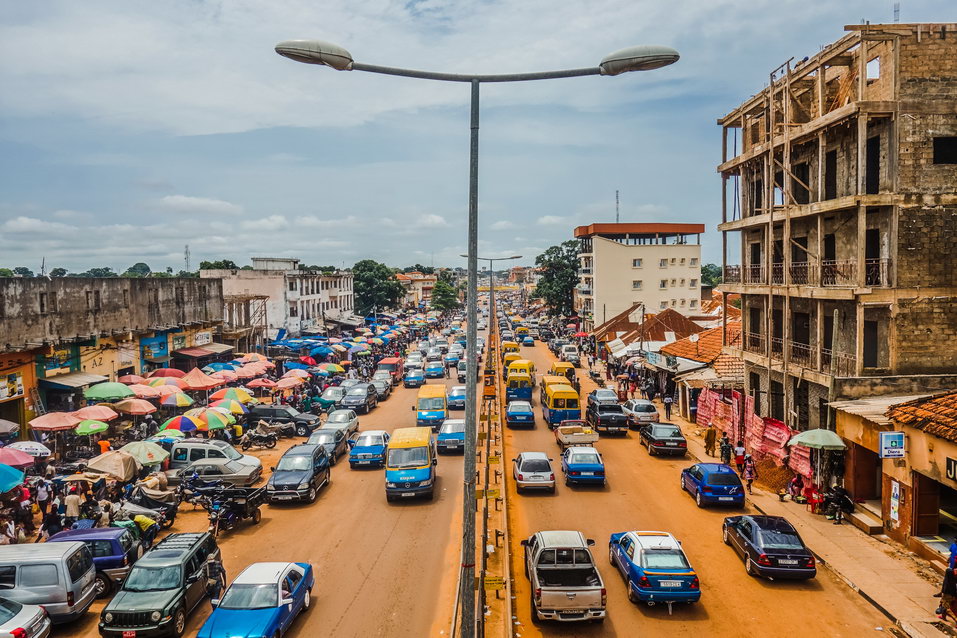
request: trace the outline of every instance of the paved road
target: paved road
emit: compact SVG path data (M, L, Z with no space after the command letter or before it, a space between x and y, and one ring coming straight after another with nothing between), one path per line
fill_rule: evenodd
M442 456L439 461L437 492L434 501L385 502L383 470L351 470L344 458L332 469L333 480L312 505L265 506L259 526L247 526L219 537L226 569L230 579L251 562L277 560L308 561L318 570L312 608L297 620L289 636L304 638L323 637L410 637L435 636L447 628L454 593L460 534L462 456ZM415 426L413 406L417 390L397 387L392 395L369 415L360 415L360 430L392 429ZM56 636L98 636L96 626L102 604L97 604L81 621L57 630ZM206 530L205 512L183 504L174 531ZM260 456L266 469L273 465L285 448L303 439L286 439L273 452L251 452ZM195 635L211 608L205 601L192 615L185 635Z
M559 482L556 495L538 494L517 495L511 481L508 492L511 532L512 572L515 576L516 635L528 638L535 636L689 636L693 635L732 636L779 636L797 633L806 636L860 636L888 624L887 619L823 568L816 579L806 582L772 582L748 577L738 556L721 541L720 525L729 510L697 508L690 496L679 489L679 470L691 464L691 460L649 457L633 432L626 437L603 437L597 446L604 458L609 478L606 488L570 488ZM609 617L603 624L584 625L532 624L530 616L529 584L523 573L521 539L537 531L550 529L577 529L596 541L595 557L607 589ZM678 537L702 581L702 600L694 606L676 606L670 617L666 606L636 606L628 602L623 581L609 564L607 546L610 533L637 529L669 531ZM561 480L559 452L552 433L543 423L536 394L537 423L534 430L510 430L505 437L507 460L522 451L546 451L553 459L557 477ZM522 355L535 361L540 375L554 359L545 345L537 341L534 348L522 347ZM582 381L585 393L594 387L587 379Z

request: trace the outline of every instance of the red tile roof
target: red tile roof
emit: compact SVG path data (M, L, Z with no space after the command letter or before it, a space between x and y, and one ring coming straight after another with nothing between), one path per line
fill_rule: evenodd
M944 439L957 442L957 391L949 391L934 396L917 399L892 406L884 414L895 422L915 428Z
M701 333L703 328L675 310L668 308L656 314L646 315L644 323L635 329L636 339L646 341L667 341L666 332L673 332L676 339L682 339L693 334Z
M704 363L710 364L716 361L722 353L722 327L719 327L703 331L696 335L697 339L693 342L691 337L685 338L664 346L659 350L663 354L670 355ZM727 344L735 343L739 338L741 327L741 322L728 322L727 327L728 335Z

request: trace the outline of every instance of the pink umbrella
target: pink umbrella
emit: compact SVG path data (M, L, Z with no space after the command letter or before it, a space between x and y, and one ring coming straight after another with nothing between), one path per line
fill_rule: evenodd
M294 377L281 378L276 384L276 387L282 389L286 389L298 386L302 383L302 379Z
M222 370L211 373L209 376L226 381L227 382L234 381L239 377L232 371Z
M114 404L115 408L121 412L136 415L143 415L155 412L157 409L154 405L145 400L139 399L126 399Z
M252 369L247 366L243 366L233 371L237 376L239 378L252 378L262 373L258 370Z
M133 391L135 397L144 399L161 397L161 393L159 387L154 387L142 384L133 384L129 386L131 391ZM165 387L170 387L175 389L175 386L162 386Z
M255 379L246 384L248 388L274 388L278 385L276 382L268 379L262 378L258 378L260 379Z
M163 385L161 386L157 386L156 389L159 393L159 397L165 397L182 391L178 386L172 385Z
M144 377L137 375L126 375L118 377L118 382L130 385L135 384L143 384L147 381Z
M30 455L20 450L8 447L0 448L0 464L8 465L12 467L23 468L34 464L35 459Z
M75 411L71 414L81 420L90 420L109 421L119 416L114 410L104 405L90 405Z
M293 377L297 377L301 379L306 379L310 378L310 374L304 370L300 369L293 369L286 372L283 376L283 378Z
M195 368L187 373L182 379L186 389L191 390L207 390L216 387L225 383L223 380L214 378L204 373L197 368Z
M180 378L187 374L181 370L173 368L161 368L151 372L147 375L149 378L166 377L171 377Z
M29 422L30 426L35 430L44 431L59 431L72 430L82 419L78 418L71 413L63 412L50 412L34 419Z

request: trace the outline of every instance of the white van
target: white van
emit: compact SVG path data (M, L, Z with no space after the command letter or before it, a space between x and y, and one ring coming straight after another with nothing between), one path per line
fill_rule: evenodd
M0 596L23 604L42 605L54 623L61 623L73 620L87 611L96 596L95 579L95 568L90 550L84 542L30 543L0 546Z

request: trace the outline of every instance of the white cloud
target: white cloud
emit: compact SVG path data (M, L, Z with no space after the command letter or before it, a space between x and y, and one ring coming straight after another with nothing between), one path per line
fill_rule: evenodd
M161 208L174 212L188 214L219 215L235 215L244 212L242 207L227 201L210 198L179 195L170 195L160 198L157 203Z
M358 224L360 220L356 217L351 215L341 218L324 219L311 215L297 217L294 223L296 227L309 228L316 228L321 229L351 226Z
M449 226L449 224L444 217L436 214L421 214L416 220L414 225L418 228L444 228Z
M288 227L289 223L286 217L282 215L271 215L264 218L245 220L240 223L240 227L245 230L258 231L266 231L282 229Z
M5 232L23 234L31 234L40 233L47 234L66 233L76 231L76 227L56 222L51 222L32 217L18 216L4 222L0 227Z
M537 224L545 226L552 226L565 225L570 223L569 218L555 215L546 215L538 218L537 220Z
M505 220L501 220L503 221L498 221L492 224L489 229L497 231L516 229L516 225L512 222Z

